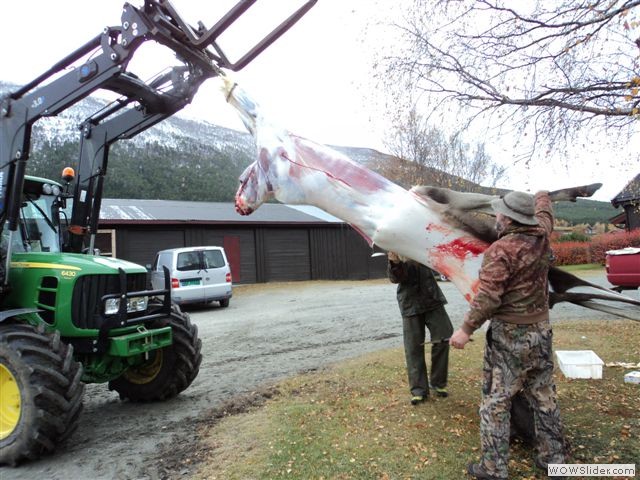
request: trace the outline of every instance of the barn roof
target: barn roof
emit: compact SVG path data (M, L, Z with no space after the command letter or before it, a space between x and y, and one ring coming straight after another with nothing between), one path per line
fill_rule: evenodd
M270 203L264 204L250 216L244 216L237 214L233 203L134 199L106 199L102 200L100 216L101 224L147 224L151 223L164 224L182 223L233 224L311 224L344 223L340 220L313 206L291 206L282 204Z
M630 181L611 201L612 205L616 207L627 202L636 201L640 199L640 173L635 178Z

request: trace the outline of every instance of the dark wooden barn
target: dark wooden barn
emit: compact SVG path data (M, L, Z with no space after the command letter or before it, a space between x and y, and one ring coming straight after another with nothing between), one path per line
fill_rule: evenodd
M103 253L144 265L152 264L157 251L168 248L187 246L214 245L224 246L231 265L234 283L253 283L277 281L365 279L385 277L386 257L371 257L372 249L349 225L314 207L291 206L279 204L266 204L250 216L239 216L231 203L112 199L104 199L102 203L100 229L96 245Z
M622 207L624 211L618 216L612 219L612 223L623 224L628 231L640 228L640 173L625 186L621 192L617 194L615 198L610 201L614 207Z

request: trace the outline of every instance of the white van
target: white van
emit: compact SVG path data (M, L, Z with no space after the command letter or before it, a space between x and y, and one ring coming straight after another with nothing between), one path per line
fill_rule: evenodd
M152 289L164 289L164 267L168 268L170 273L172 294L172 300L180 305L191 303L208 303L214 301L218 301L221 307L227 307L232 296L232 281L230 268L224 249L216 246L204 246L200 247L189 247L168 249L158 252L151 268L151 277Z

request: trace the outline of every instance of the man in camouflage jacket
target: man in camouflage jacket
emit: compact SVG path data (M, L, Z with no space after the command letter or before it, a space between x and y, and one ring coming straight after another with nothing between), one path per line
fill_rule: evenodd
M553 375L552 330L549 321L548 292L547 278L551 255L549 236L553 229L553 213L548 192L538 192L532 202L531 195L520 192L512 192L493 202L499 239L486 250L479 276L479 290L466 315L462 327L455 332L450 341L455 348L464 348L470 337L485 321L492 319L487 334L484 356L482 399L480 410L480 427L482 456L481 463L468 465L468 473L476 478L495 479L508 479L508 469L511 398L521 390L528 400L534 413L538 454L535 464L544 469L550 463L564 463L565 446Z
M438 285L432 270L425 266L412 261L402 262L394 252L388 252L388 275L391 282L397 284L397 300L403 320L403 337L408 377L411 395L411 403L415 405L426 400L429 395L429 383L439 397L447 397L448 362L449 346L448 341L440 342L452 336L453 328L444 306L447 300ZM425 360L425 343L426 328L429 329L431 341L435 341L431 348L431 374L427 383L427 368Z

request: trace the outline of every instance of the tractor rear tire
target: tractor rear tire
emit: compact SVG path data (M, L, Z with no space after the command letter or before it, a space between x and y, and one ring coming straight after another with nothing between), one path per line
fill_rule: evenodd
M202 359L201 350L201 341L198 337L197 326L191 323L189 315L180 311L179 307L174 305L170 316L152 323L151 328L157 328L171 326L173 340L172 345L149 352L149 359L142 364L130 368L122 375L109 383L109 390L116 390L122 400L128 399L133 402L143 402L164 400L175 396L187 388L197 376Z
M81 412L84 385L81 381L83 370L81 364L73 360L73 346L63 343L58 332L46 334L43 326L35 327L27 324L1 323L0 331L0 398L0 464L16 465L23 460L33 460L52 451L76 430Z

